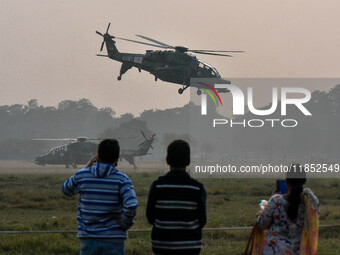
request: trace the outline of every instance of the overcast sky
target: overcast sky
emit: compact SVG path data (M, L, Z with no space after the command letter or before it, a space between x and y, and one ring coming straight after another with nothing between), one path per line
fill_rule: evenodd
M161 81L155 82L153 76L145 72L139 73L137 69L131 69L123 77L122 81L117 81L121 63L104 58L96 57L99 52L102 39L94 30L105 32L108 22L112 22L109 34L127 38L136 39L135 34L148 36L172 45L183 45L195 49L246 50L244 54L234 54L233 58L214 57L202 55L197 57L216 67L223 77L339 77L340 63L340 5L340 1L293 0L279 1L265 0L221 1L177 0L120 1L112 0L99 1L81 0L1 0L0 17L0 90L0 105L20 103L25 105L29 99L36 98L41 105L55 106L62 100L88 98L96 107L112 107L119 115L130 111L136 115L147 109L162 109L185 105L189 99L189 92L179 96L177 92L179 86ZM150 47L117 40L117 47L121 52L142 53Z

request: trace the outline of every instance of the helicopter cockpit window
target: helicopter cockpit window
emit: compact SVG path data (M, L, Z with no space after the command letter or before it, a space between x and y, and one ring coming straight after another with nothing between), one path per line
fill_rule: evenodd
M49 150L42 155L47 155L51 153L53 152L51 151L55 150L53 148Z
M208 75L209 74L212 76L216 76L216 74L212 68L208 66L205 66L205 69Z
M210 67L211 72L211 76L218 78L221 78L221 76L218 72L214 67Z

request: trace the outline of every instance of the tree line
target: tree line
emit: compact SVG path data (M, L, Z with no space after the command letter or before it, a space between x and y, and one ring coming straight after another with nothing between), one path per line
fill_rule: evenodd
M340 128L340 84L327 91L314 91L310 101L304 105L313 115L305 117L298 109L293 108L288 109L290 119L296 119L299 124L294 128L272 127L268 125L261 128L219 128L212 130L210 122L202 120L200 113L200 106L190 103L182 107L163 110L146 110L136 117L129 113L117 117L115 110L111 108L97 108L87 99L82 99L77 101L67 100L62 101L55 107L39 105L37 99L32 99L25 105L17 104L0 106L0 158L13 159L29 159L58 144L50 142L31 141L36 138L75 138L80 136L105 138L109 137L130 138L121 140L122 147L135 148L144 140L141 130L148 136L155 133L157 138L152 153L161 157L165 154L167 144L174 139L183 139L190 142L194 153L205 152L222 157L226 155L242 158L293 158L299 160L307 155L328 158L334 160L340 158L338 147L340 140L339 132ZM226 118L217 112L215 106L207 106L211 118ZM281 119L279 106L277 110L270 118ZM249 111L242 118L249 119L253 118L262 119L258 116L253 116ZM241 117L236 117L233 121L241 121Z

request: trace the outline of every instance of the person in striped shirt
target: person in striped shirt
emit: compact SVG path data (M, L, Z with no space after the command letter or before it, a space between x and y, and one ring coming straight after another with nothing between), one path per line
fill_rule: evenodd
M170 171L165 175L153 182L150 188L147 206L146 215L149 223L153 225L151 237L153 253L163 255L169 254L180 255L195 255L200 253L202 242L202 229L206 222L206 193L203 185L189 176L185 169L190 163L190 147L184 140L175 140L167 147L167 163L170 167Z
M79 193L79 200L77 217L78 227L78 238L80 238L80 255L101 254L120 255L124 255L124 242L127 237L127 230L133 225L137 207L137 200L132 183L128 177L116 168L119 156L120 147L117 140L113 139L105 139L98 145L98 155L90 161L86 167L79 170L72 176L65 181L62 186L62 192L69 197Z

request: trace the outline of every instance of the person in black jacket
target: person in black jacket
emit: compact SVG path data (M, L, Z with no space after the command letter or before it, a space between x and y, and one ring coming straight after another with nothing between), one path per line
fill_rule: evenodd
M180 255L184 254L189 255L199 254L202 246L202 229L206 223L206 193L203 185L199 182L190 177L185 168L190 164L190 147L185 141L179 140L175 140L168 146L166 159L167 163L170 167L170 171L166 175L159 177L159 179L153 182L150 188L147 206L146 215L149 222L153 227L151 236L153 253L161 255L172 254Z

